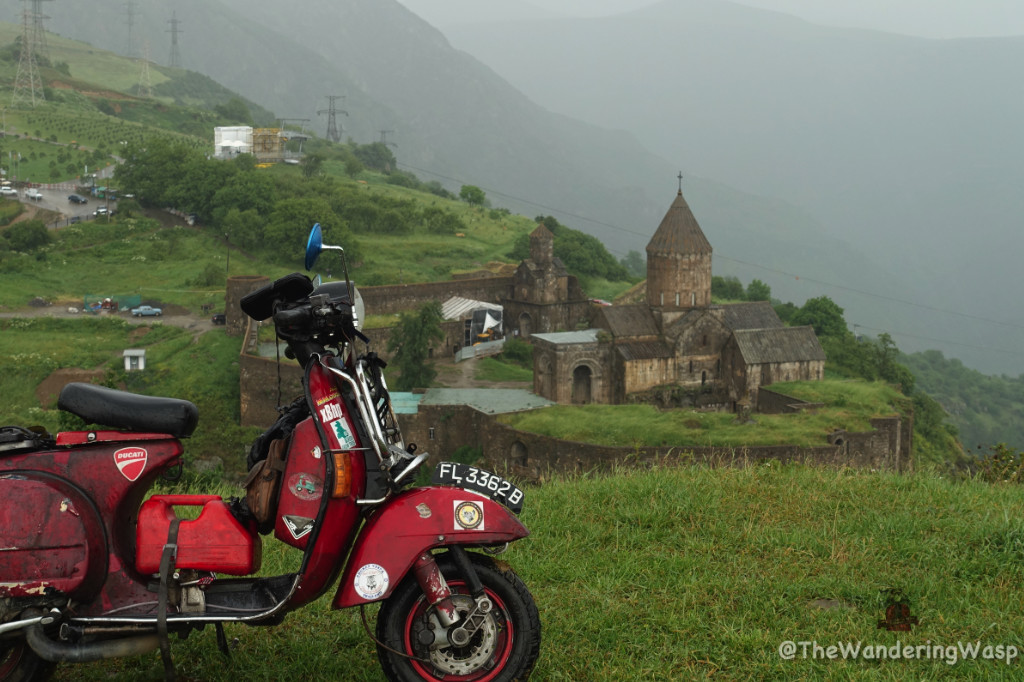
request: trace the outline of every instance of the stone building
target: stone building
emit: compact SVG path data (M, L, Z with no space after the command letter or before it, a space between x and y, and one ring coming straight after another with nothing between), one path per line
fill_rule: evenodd
M506 334L517 335L525 339L536 333L548 333L563 330L572 330L590 318L591 305L580 287L576 277L569 275L561 260L554 256L554 235L541 223L530 235L530 257L520 263L516 270L507 295L503 301Z
M592 328L580 331L533 334L535 371L534 390L541 396L558 403L621 403L647 401L670 405L735 409L739 403L755 406L758 388L777 381L823 379L825 355L811 327L786 328L768 302L715 305L711 303L711 247L680 191L647 246L648 272L646 304L600 308L593 317Z

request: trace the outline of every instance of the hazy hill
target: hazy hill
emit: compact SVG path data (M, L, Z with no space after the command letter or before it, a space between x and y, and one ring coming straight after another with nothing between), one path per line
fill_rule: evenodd
M516 35L475 26L472 33L521 70L502 77L466 53L453 48L443 35L393 0L312 0L301 7L246 0L154 0L139 6L132 39L137 46L149 42L152 59L165 63L169 57L168 18L177 12L182 65L208 75L284 117L308 118L314 130L325 130L326 94L347 95L339 121L357 142L375 141L385 129L401 164L426 179L440 179L452 189L466 182L484 187L493 203L528 215L549 214L601 238L617 256L644 247L674 196L678 169L686 173L686 194L717 253L716 272L766 280L778 297L797 301L826 292L847 309L850 320L866 330L910 331L926 341L896 337L908 349L938 345L949 354L967 358L966 349L933 343L948 338L948 320L917 309L894 308L854 292L864 290L1005 319L1016 314L1006 283L995 283L981 295L971 283L956 281L967 258L976 259L988 274L1006 271L1016 245L1012 236L992 250L988 226L1003 215L1001 156L991 161L997 183L973 182L968 187L924 182L892 183L876 193L871 176L912 175L889 150L899 148L900 134L878 129L876 109L902 108L873 93L872 109L859 100L862 80L830 66L834 35L783 16L719 3L673 2L642 9L624 18L515 23ZM110 1L100 6L66 5L51 13L50 29L123 53L128 48L123 4ZM548 111L550 92L527 90L516 73L535 76L533 83L554 81L584 107L594 125ZM773 85L817 73L823 88L816 106L795 117L805 95ZM961 167L930 154L921 162L931 174L943 170L953 179ZM856 76L863 53L840 41L846 71ZM748 62L725 60L734 53L763 55L767 76ZM767 37L797 30L793 49L783 51ZM1010 368L984 352L971 363L989 370ZM994 344L984 328L965 341L979 348ZM22 3L0 0L0 12L16 20ZM905 224L927 223L927 235L902 233ZM899 52L903 43L886 36L878 45ZM988 201L959 201L966 194L991 196ZM715 59L732 66L723 77ZM919 138L938 126L919 125ZM827 289L820 282L836 282L845 288ZM977 259L980 248L988 248L991 257ZM993 113L995 131L1005 116ZM846 129L862 132L845 141ZM890 209L902 200L903 214Z
M996 354L983 348L1015 349L1004 337L1024 325L1024 310L1014 285L1017 256L1024 244L1017 222L1024 206L1021 121L1024 99L1013 86L1015 65L1024 57L1024 39L926 40L868 31L825 28L778 13L754 9L719 0L671 0L610 18L568 18L453 26L445 30L454 45L480 58L530 97L551 109L605 126L626 129L665 157L684 159L686 168L757 194L778 197L806 209L828 234L842 236L903 281L888 288L867 275L839 282L847 286L1007 323L1007 327L838 294L838 298L862 325L912 333L921 338L897 337L907 347L930 347L946 341L972 346L945 345L947 352L989 370L1024 370L1024 355Z

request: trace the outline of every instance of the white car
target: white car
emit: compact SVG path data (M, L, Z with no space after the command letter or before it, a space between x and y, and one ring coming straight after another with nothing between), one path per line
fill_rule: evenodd
M5 186L0 186L0 196L11 196L16 197L18 194L17 190L12 187L8 185L3 185Z
M39 201L43 199L43 195L38 189L34 188L28 188L24 194L25 198L35 201Z

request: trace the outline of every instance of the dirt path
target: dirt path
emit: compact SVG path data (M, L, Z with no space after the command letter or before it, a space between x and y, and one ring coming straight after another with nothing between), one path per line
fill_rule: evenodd
M194 315L183 309L174 310L180 306L169 306L168 310L169 314L157 317L134 317L126 311L115 313L104 311L94 314L103 317L117 317L126 321L131 324L142 325L151 324L158 322L190 330L195 338L214 327L209 316L203 315ZM70 312L79 308L67 303L36 307L27 307L17 311L0 313L0 318L22 318L45 317L70 319L92 317L94 313L82 312Z

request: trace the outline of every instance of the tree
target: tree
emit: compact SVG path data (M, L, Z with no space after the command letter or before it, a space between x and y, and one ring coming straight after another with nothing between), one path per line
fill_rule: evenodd
M646 277L647 269L646 261L643 255L639 252L635 250L630 250L626 256L620 260L620 264L628 271L631 276L638 278Z
M393 352L392 364L400 373L399 379L393 383L398 390L406 391L419 387L428 387L436 375L433 364L428 362L430 343L444 341L444 334L441 328L442 316L440 303L434 302L425 305L415 313L403 313L389 340L387 348Z
M745 295L743 285L737 277L733 276L723 277L717 276L713 276L711 290L712 296L718 299L736 301L744 299Z
M765 283L758 279L753 279L747 287L745 295L746 300L751 302L760 301L771 301L771 288Z
M803 307L792 316L792 324L797 326L806 325L812 326L819 337L841 338L850 334L843 315L845 311L827 296L820 296L806 301Z
M43 221L33 219L17 223L0 232L11 251L31 252L51 242L51 237Z
M306 155L303 165L303 175L308 178L318 175L323 168L324 158L321 154L315 152Z
M484 191L478 187L473 185L463 185L460 190L459 196L461 200L473 206L483 206L486 202L486 195Z

